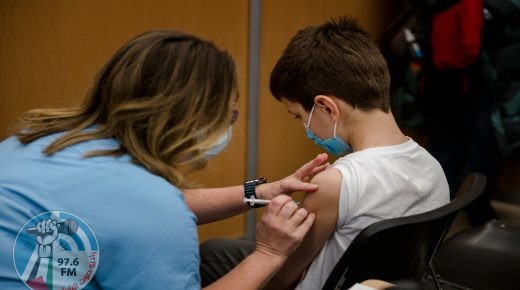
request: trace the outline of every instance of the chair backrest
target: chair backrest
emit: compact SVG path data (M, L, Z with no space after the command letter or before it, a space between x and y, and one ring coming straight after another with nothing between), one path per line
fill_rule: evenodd
M438 246L443 239L448 229L458 212L477 198L483 191L486 184L486 177L478 173L472 173L467 175L452 201L444 206L424 213L379 221L367 227L361 231L344 253L329 276L323 288L327 290L336 289L347 289L357 282L361 282L368 279L379 279L389 281L393 281L401 279L422 281L425 276L432 258Z

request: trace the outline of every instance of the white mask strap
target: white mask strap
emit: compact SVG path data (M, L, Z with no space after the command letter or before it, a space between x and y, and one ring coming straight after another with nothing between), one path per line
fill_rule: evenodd
M315 106L314 104L310 112L308 121L307 122L306 127L309 128L310 128L310 123L312 116Z

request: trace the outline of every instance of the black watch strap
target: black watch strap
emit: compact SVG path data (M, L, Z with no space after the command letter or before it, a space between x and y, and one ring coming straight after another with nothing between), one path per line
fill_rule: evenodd
M245 181L243 185L244 187L244 194L245 198L250 199L256 199L256 186L260 184L267 183L267 179L263 177L259 178L253 180ZM266 205L262 205L256 204L253 202L247 202L250 207L256 208L264 206Z

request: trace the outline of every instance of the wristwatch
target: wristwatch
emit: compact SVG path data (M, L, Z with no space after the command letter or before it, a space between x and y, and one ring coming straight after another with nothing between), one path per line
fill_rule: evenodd
M244 182L244 192L245 198L250 199L256 199L256 187L257 185L267 183L267 179L263 177L247 181ZM250 207L256 208L264 206L266 205L262 205L256 204L253 202L247 202Z

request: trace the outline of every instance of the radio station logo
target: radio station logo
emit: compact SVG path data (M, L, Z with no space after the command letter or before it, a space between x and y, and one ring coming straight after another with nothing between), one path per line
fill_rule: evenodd
M13 247L13 259L18 276L30 289L39 290L49 290L58 289L62 290L77 289L82 289L93 279L99 263L99 247L95 234L85 221L77 216L63 211L50 211L38 215L29 220L19 231Z

